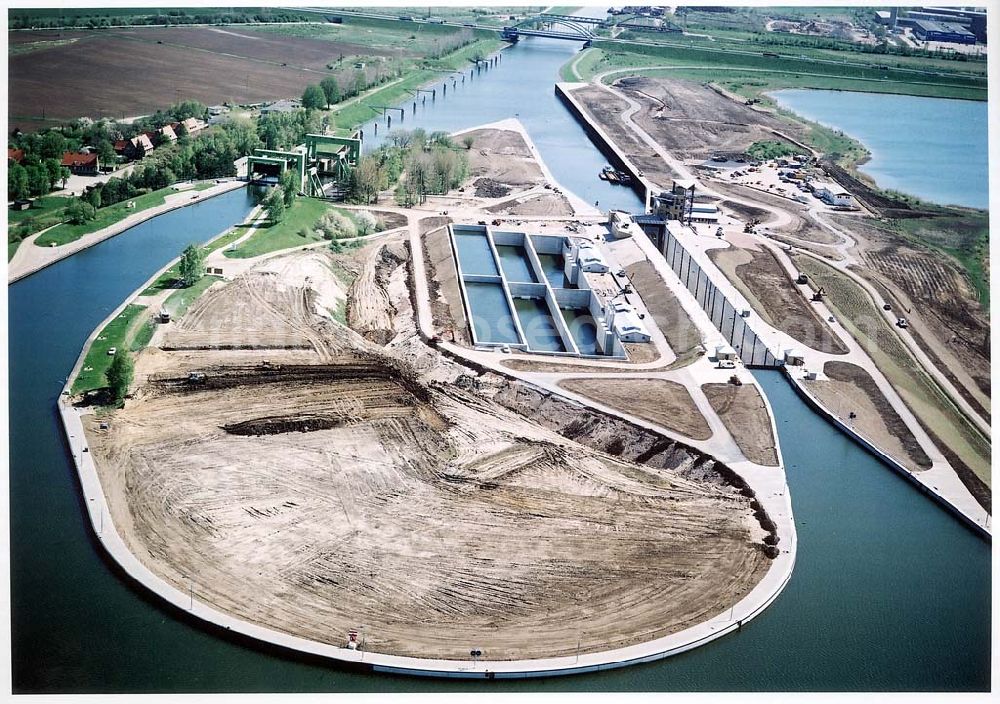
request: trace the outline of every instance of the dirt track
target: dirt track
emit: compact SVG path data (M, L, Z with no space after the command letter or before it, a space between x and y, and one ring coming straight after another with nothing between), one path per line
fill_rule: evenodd
M177 326L191 339L231 320L231 310L245 301L255 317L267 315L272 344L289 339L294 349L234 350L208 346L172 352L149 350L138 358L137 378L145 381L104 431L90 417L88 435L117 527L140 560L168 581L229 614L318 641L343 645L348 629L363 626L368 650L425 657L465 658L472 642L489 658L545 657L617 647L666 635L723 612L757 582L768 565L763 538L767 532L738 476L676 443L499 378L475 377L443 361L419 377L412 371L413 354L390 355L319 314L316 291L326 283L312 278L309 287L285 286L253 271L197 302ZM393 299L398 330L408 307Z

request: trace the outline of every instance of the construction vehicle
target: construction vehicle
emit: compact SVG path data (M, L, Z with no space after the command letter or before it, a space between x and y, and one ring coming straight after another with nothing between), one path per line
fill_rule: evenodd
M901 317L897 320L896 324L899 328L904 329L908 328L908 323L906 319L902 317Z
M826 294L825 293L825 288L821 287L820 289L815 292L812 296L811 300L815 302L820 302Z
M799 273L797 279L796 278L796 283L801 285L807 283L807 275L804 273Z

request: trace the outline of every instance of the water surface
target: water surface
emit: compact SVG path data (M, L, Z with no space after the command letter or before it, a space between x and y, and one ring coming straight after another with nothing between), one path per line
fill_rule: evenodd
M805 89L788 89L769 93L780 105L810 120L841 131L863 143L871 151L871 159L858 169L872 177L880 187L904 192L938 204L951 204L986 209L989 204L988 171L988 122L986 102L872 93Z

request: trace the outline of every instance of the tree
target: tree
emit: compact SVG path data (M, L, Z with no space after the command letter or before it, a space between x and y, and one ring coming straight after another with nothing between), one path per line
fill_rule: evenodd
M351 189L350 196L353 201L367 205L377 200L379 191L384 187L384 172L377 158L365 155L351 172Z
M102 139L95 145L99 161L102 165L109 166L115 164L117 155L114 150L113 144L108 139Z
M87 202L96 209L101 207L102 203L102 188L96 187L87 191L84 197Z
M65 151L67 151L67 141L63 135L59 132L54 130L50 130L43 135L39 147L39 156L44 159L60 159Z
M282 173L281 178L281 187L284 204L287 207L291 207L298 192L299 188L295 174L289 169Z
M339 83L334 76L326 76L320 83L320 87L323 91L328 109L334 104L340 101L341 97Z
M64 214L71 224L80 225L93 220L96 214L95 208L88 202L81 199L73 199L71 203L64 209Z
M25 169L22 165L15 163L11 163L9 167L8 176L8 198L14 200L22 200L28 197L29 193L29 189L27 173Z
M64 166L60 166L58 177L58 180L61 181L62 187L65 190L67 182L71 175L71 172L69 168Z
M182 283L187 287L192 285L202 278L205 269L204 264L205 256L201 248L191 243L183 252L179 264L180 278Z
M326 102L326 95L322 88L318 85L313 84L306 87L303 93L301 101L302 107L308 110L322 109Z
M470 135L466 135L468 136L463 137L462 142L463 146L468 150L471 150L471 148L474 143L475 139Z
M278 188L273 188L265 197L262 202L265 211L272 224L276 224L282 221L284 217L286 209L282 190Z
M355 222L357 230L357 234L361 236L366 236L376 231L378 227L378 218L369 211L360 211L355 214Z
M115 401L120 403L127 394L134 377L134 364L128 351L121 347L116 352L112 362L105 375L109 385L114 395Z

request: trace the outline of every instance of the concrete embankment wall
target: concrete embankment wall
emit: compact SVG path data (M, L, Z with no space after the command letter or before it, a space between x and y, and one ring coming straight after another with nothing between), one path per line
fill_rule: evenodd
M991 542L992 536L988 526L982 525L959 509L925 483L919 474L908 469L892 457L883 451L825 407L804 385L801 381L788 374L786 369L786 377L799 396L811 407L842 432L864 448L883 463L913 484L917 489L937 502L979 536Z
M628 173L632 178L631 189L645 201L647 211L649 207L652 185L642 177L638 168L628 160L627 156L623 154L597 124L593 122L582 106L571 93L570 86L584 84L568 84L556 83L555 88L556 95L582 126L590 139L601 152L615 167Z

